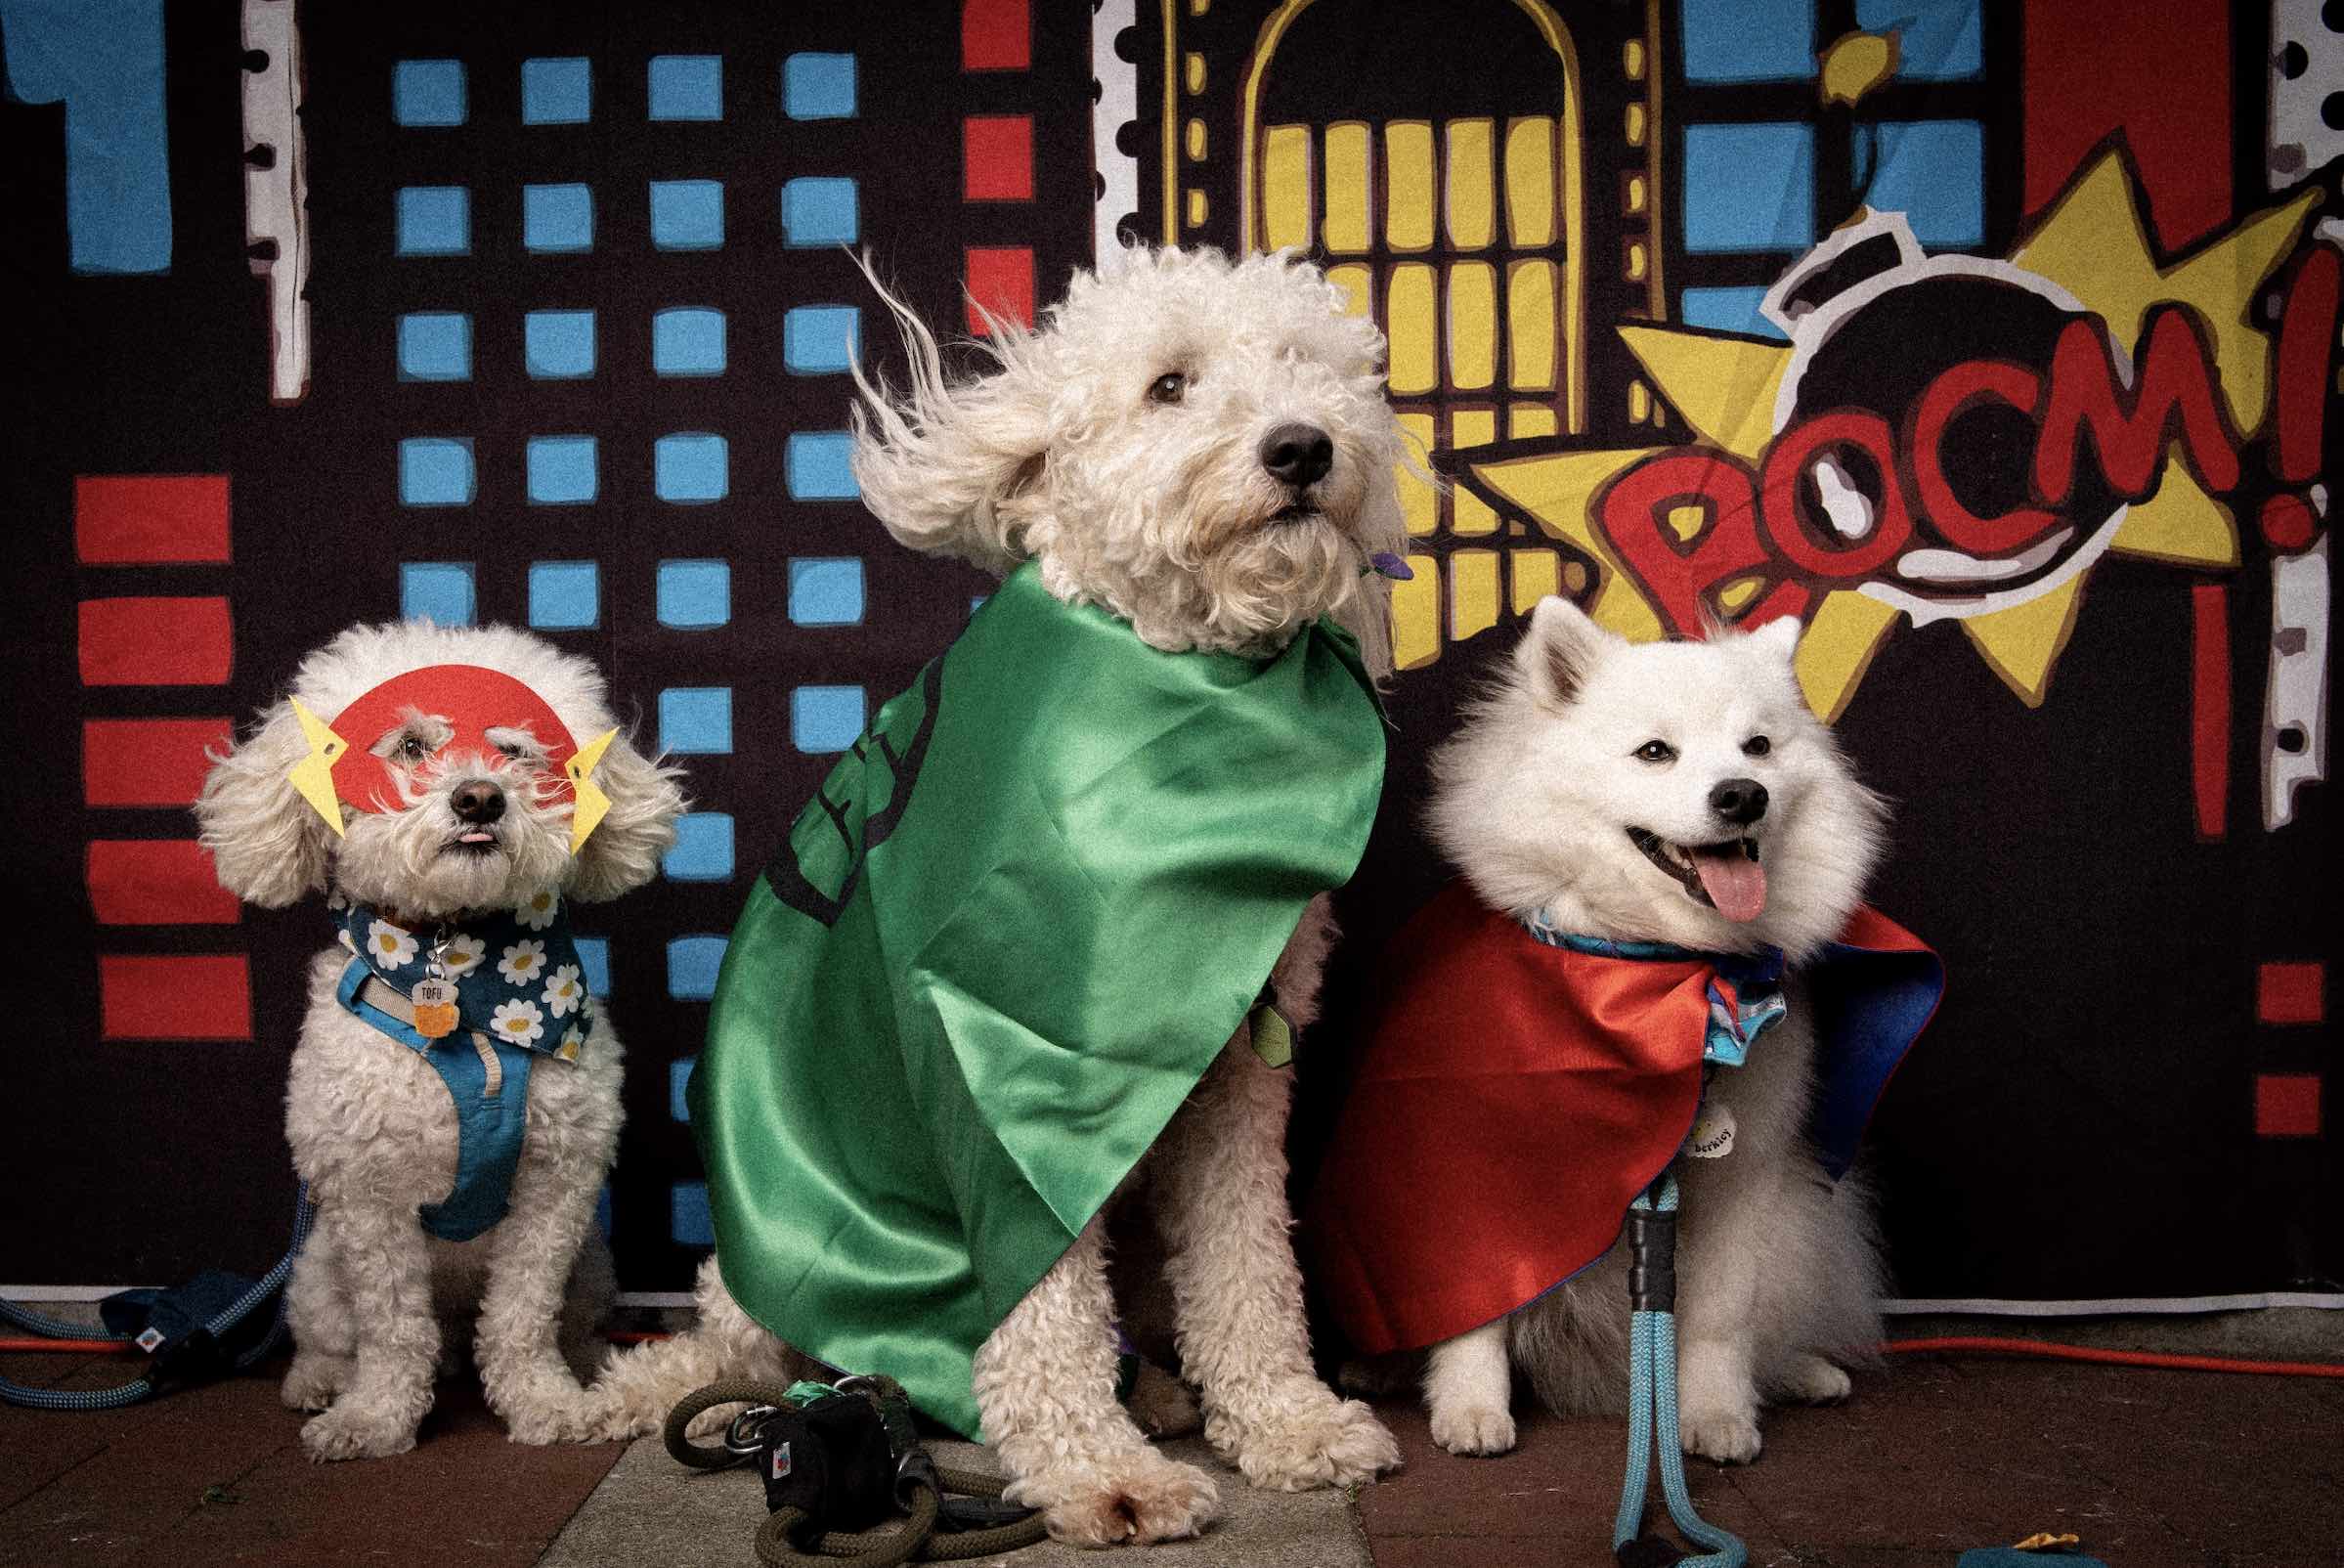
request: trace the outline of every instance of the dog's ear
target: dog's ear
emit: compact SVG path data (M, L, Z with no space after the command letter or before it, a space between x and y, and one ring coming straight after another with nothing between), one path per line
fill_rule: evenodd
M1055 391L1039 368L1033 335L1021 325L978 308L988 335L976 346L996 363L994 373L956 382L946 380L935 337L905 303L880 283L864 259L865 274L896 322L909 361L910 386L899 394L865 375L858 357L849 365L861 400L849 409L853 439L850 463L862 501L898 542L914 549L957 555L990 572L1005 573L1025 556L1019 509L1010 503L1040 479L1049 440L1049 411Z
M1529 632L1516 649L1517 670L1535 696L1546 707L1560 709L1571 705L1589 672L1607 648L1622 641L1616 634L1598 626L1572 601L1558 596L1547 596L1535 607Z
M1745 634L1753 645L1787 663L1794 659L1801 634L1801 623L1796 615L1781 616Z
M245 901L267 908L286 907L308 893L325 892L329 828L291 782L290 773L309 754L308 740L288 702L281 701L265 712L257 728L225 754L211 754L212 764L195 806L202 847L209 852L220 884Z
M579 850L570 885L570 897L583 903L612 899L649 881L658 872L661 858L676 842L675 820L686 808L681 770L646 760L624 736L614 739L592 773L592 782L610 798L609 809Z

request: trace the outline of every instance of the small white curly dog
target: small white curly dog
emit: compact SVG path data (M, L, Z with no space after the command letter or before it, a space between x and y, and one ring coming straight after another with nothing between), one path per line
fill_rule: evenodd
M1073 283L1036 331L993 323L985 376L948 380L933 336L890 296L911 356L912 385L899 399L858 375L853 467L865 501L900 543L1003 571L1029 557L1059 599L1104 606L1162 650L1276 651L1324 614L1359 634L1372 674L1389 674L1386 595L1368 558L1406 548L1393 479L1401 439L1382 393L1382 334L1313 268L1287 257L1128 251ZM1285 1193L1289 1075L1265 1067L1240 1028L1126 1186L1148 1189L1164 1240L1183 1374L1200 1392L1206 1439L1255 1485L1289 1490L1360 1482L1399 1463L1397 1445L1365 1406L1332 1393L1313 1371ZM1012 1498L1041 1507L1053 1536L1091 1546L1195 1535L1218 1508L1213 1478L1157 1453L1114 1398L1114 1318L1103 1213L977 1350L973 1376L984 1431L1013 1476ZM651 1433L680 1396L722 1375L786 1376L795 1357L728 1297L712 1258L699 1276L699 1325L673 1340L613 1357L595 1386L612 1400L605 1435ZM1322 897L1311 905L1272 975L1279 1007L1299 1026L1314 1018L1322 965L1334 934Z
M312 963L308 1009L288 1069L287 1129L294 1163L318 1210L287 1290L295 1353L282 1392L288 1407L320 1412L301 1429L314 1460L393 1455L412 1448L444 1352L457 1352L476 1309L473 1347L489 1400L517 1442L544 1443L584 1437L583 1393L559 1341L578 1346L610 1299L610 1261L591 1218L621 1129L622 1047L604 1013L589 1001L567 940L563 901L611 899L653 877L684 804L675 776L614 736L587 777L609 810L573 853L574 789L560 764L614 727L601 676L590 664L511 628L448 629L417 622L351 628L302 663L289 690L209 772L195 809L222 885L265 908L326 892L339 938ZM429 968L462 995L443 1023L406 994ZM297 705L339 736L320 759Z

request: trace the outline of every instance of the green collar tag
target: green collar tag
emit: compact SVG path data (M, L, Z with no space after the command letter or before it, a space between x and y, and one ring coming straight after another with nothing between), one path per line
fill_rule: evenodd
M1290 1024L1275 1007L1266 1003L1253 1010L1249 1017L1252 1048L1264 1063L1272 1068L1283 1068L1291 1063L1293 1054L1293 1032Z

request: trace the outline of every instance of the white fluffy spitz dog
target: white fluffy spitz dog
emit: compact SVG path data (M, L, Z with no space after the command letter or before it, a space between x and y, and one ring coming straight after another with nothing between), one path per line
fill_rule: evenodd
M1751 1047L1747 1066L1716 1070L1704 1109L1723 1103L1735 1131L1728 1157L1683 1160L1677 1296L1682 1446L1719 1461L1749 1461L1760 1451L1758 1413L1766 1400L1836 1401L1851 1389L1842 1366L1877 1343L1881 1266L1862 1185L1828 1180L1805 1137L1816 1044L1798 969L1844 930L1882 848L1884 803L1854 779L1830 731L1807 711L1793 672L1796 622L1698 641L1630 644L1560 598L1540 604L1510 665L1436 758L1432 830L1488 911L1612 942L1658 942L1708 953L1783 952L1788 1013ZM1519 1367L1547 1405L1564 1413L1625 1409L1628 1319L1623 1244L1598 1263L1508 1314L1432 1347L1423 1381L1434 1440L1454 1454L1496 1454L1514 1446L1510 1367Z

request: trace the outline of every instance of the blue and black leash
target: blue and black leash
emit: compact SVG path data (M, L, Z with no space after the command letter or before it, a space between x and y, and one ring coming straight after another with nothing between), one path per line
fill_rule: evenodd
M1684 1568L1742 1568L1748 1554L1740 1539L1704 1521L1694 1508L1685 1482L1678 1419L1676 1371L1674 1240L1679 1197L1673 1172L1665 1170L1633 1202L1628 1213L1630 1323L1630 1401L1628 1459L1622 1500L1613 1534L1613 1550L1625 1568L1677 1564ZM1657 1447L1667 1509L1685 1540L1704 1549L1701 1555L1687 1555L1663 1539L1639 1538L1653 1456Z
M38 1336L63 1339L96 1339L123 1345L138 1343L154 1355L147 1374L129 1383L103 1390L60 1390L32 1387L0 1377L0 1402L34 1409L72 1411L103 1411L124 1408L171 1388L255 1366L273 1351L285 1335L286 1284L314 1221L315 1210L304 1183L298 1193L292 1238L286 1252L268 1273L226 1306L185 1333L167 1337L151 1328L145 1333L115 1333L33 1312L10 1301L0 1300L0 1320ZM235 1332L274 1296L274 1316L265 1333L254 1344L229 1358L221 1350Z

